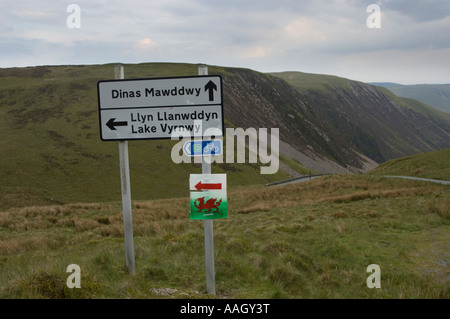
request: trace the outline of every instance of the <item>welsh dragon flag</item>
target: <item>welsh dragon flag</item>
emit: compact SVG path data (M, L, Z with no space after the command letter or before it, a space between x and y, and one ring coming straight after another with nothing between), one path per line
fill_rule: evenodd
M190 174L190 219L208 219L227 218L227 207L226 184L226 174Z

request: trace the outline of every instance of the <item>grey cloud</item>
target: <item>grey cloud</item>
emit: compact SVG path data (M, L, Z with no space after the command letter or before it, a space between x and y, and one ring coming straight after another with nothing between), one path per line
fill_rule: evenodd
M395 51L396 55L391 56L390 67L403 55L415 61L435 60L448 65L450 60L438 52L450 48L450 38L446 31L450 29L450 19L442 19L449 15L450 0L415 1L411 0L301 0L154 0L148 1L130 0L126 2L76 0L81 8L81 29L69 30L65 24L67 3L44 0L39 1L23 0L0 5L0 46L0 67L50 63L57 64L86 64L115 62L134 63L151 61L174 62L200 62L213 64L254 68L261 71L295 70L340 75L351 78L358 70L352 70L351 63L344 68L341 63L354 57L361 58L372 54ZM381 29L371 30L366 27L366 7L373 3L380 3L383 16ZM378 64L367 65L380 72L385 66L380 58ZM145 38L153 46L145 47L139 45ZM423 52L430 52L426 58Z
M410 18L414 21L419 22L423 22L436 21L444 18L450 16L450 1L446 0L431 0L427 1L423 0L391 0L389 1L384 1L382 4L382 10L393 11Z

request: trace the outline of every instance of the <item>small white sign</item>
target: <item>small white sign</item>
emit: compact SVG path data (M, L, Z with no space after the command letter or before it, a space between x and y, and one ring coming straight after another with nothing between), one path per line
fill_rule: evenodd
M191 210L190 215L190 219L208 219L227 218L227 195L226 174L191 174L189 182L190 184L190 206Z
M212 190L222 191L226 191L226 174L190 174L190 178L189 183L191 191Z
M184 143L183 150L185 155L189 156L193 156L216 155L222 155L222 142L219 138L215 140L200 140L188 141Z

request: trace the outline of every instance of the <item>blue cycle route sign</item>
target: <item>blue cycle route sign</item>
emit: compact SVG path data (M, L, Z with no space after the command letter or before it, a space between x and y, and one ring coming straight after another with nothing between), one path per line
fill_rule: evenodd
M185 142L183 149L185 155L190 156L214 155L222 155L222 140L200 140L198 141L189 141Z

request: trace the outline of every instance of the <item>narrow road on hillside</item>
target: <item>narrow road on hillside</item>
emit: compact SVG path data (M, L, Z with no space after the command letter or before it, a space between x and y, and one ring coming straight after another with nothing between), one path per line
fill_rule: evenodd
M270 183L266 184L266 186L280 186L294 183L305 182L322 176L327 174L313 174L315 175L310 175L299 177L289 179ZM445 185L450 185L450 181L439 180L435 179L429 179L416 177L406 176L385 176L383 177L392 178L396 178L413 180L429 182L437 183Z
M446 185L450 185L450 181L439 180L435 179L429 179L416 177L404 176L386 176L384 177L393 178L397 178L413 180L423 181L437 183Z
M294 183L305 182L322 176L326 174L312 174L314 175L310 175L299 177L293 178L285 180L274 182L266 184L266 186L280 186Z

